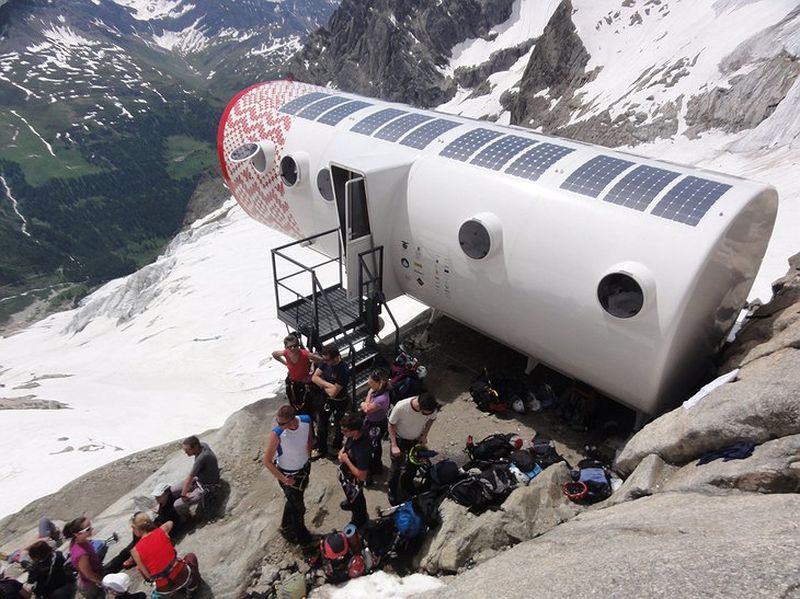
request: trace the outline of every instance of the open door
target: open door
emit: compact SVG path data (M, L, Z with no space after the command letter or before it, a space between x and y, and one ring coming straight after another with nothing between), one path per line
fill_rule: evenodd
M359 254L372 249L373 243L369 218L368 202L364 175L333 165L331 167L344 251L348 299L356 299L359 295ZM374 273L376 265L368 263L369 267ZM374 255L369 255L367 260L374 261Z

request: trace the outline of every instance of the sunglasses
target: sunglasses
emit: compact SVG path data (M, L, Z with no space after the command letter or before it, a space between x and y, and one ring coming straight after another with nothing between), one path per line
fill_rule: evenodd
M294 344L290 345L286 345L285 347L288 349L299 349L299 344Z
M278 426L282 427L282 428L287 426L292 423L292 420L281 421L277 419L276 420Z

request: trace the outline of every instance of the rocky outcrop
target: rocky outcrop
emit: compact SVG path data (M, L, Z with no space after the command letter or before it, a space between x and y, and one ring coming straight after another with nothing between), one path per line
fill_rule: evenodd
M800 527L796 515L800 509L800 496L795 494L760 495L752 494L711 497L693 493L666 493L605 509L589 511L533 540L518 545L503 554L449 580L447 589L422 596L446 599L483 599L487 597L562 597L566 596L631 598L652 597L740 597L744 596L795 597L800 596L800 578L797 571L797 557L800 553Z
M606 507L652 495L661 491L665 482L678 468L670 465L663 461L658 455L650 454L641 461L619 489L605 502Z
M535 39L530 39L514 46L493 52L485 62L473 67L461 67L455 70L454 77L457 83L464 88L477 88L476 93L486 82L490 75L502 71L508 70L512 65L529 51L536 41Z
M425 107L434 106L448 101L456 91L456 83L442 74L442 67L447 64L453 46L468 39L487 36L494 25L504 22L511 14L512 0L443 0L434 3L417 0L344 0L332 16L327 27L319 29L311 36L302 50L291 59L287 70L297 79L322 85L330 84L342 90Z
M443 524L427 539L420 556L420 567L429 573L455 573L466 566L484 561L503 549L525 540L531 539L572 518L580 511L580 507L565 498L561 491L561 485L570 478L566 464L562 462L547 469L527 486L515 489L498 510L485 512L477 516L450 500L443 501L440 510Z
M719 494L731 491L763 493L800 493L800 435L793 435L763 443L755 448L753 454L745 459L725 461L719 459L702 465L692 462L671 475L663 486L663 491L694 491Z
M621 474L630 474L645 456L653 454L674 465L683 465L709 452L742 440L759 444L769 440L800 433L800 404L797 399L797 393L800 388L800 351L790 348L772 354L741 369L738 381L722 385L690 409L679 407L646 426L627 443L617 460L616 467Z
M231 198L231 192L227 187L224 180L215 173L205 173L200 179L188 202L183 222L184 227L190 225L198 219L203 218L219 208L227 201Z
M773 299L753 313L746 326L738 333L735 343L728 348L723 357L721 372L729 371L784 349L800 349L800 252L789 259L789 273L773 283Z
M558 128L580 104L574 96L575 90L594 77L594 73L587 73L585 69L590 58L576 30L571 18L573 8L570 0L564 0L555 11L537 42L521 80L519 91L515 97L507 99L511 113L511 122L532 128L541 127L547 132ZM557 99L553 107L549 98Z

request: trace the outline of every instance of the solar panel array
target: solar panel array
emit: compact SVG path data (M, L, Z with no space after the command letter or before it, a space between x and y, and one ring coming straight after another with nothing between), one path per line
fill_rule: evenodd
M386 108L376 113L369 115L354 125L350 131L367 135L371 135L377 129L391 120L402 115L408 114L407 111L400 110L395 108Z
M333 126L337 124L342 120L356 111L372 106L374 104L362 101L352 101L342 104L322 115L317 121L321 123Z
M412 113L392 121L383 127L375 133L375 137L389 141L397 141L403 135L422 123L433 119L432 116L419 113Z
M680 174L675 172L646 165L641 165L623 177L608 193L603 199L605 201L637 210L644 211L662 190Z
M311 120L315 119L320 115L335 106L346 103L350 99L340 96L332 96L313 103L298 112L297 116Z
M523 178L531 180L536 180L550 167L563 157L574 151L574 149L545 142L535 146L530 150L526 152L511 164L505 171L506 173Z
M451 142L440 152L441 156L464 162L472 156L471 164L499 172L509 161L514 160L503 172L510 175L534 181L558 161L575 149L518 135L508 134L482 127L468 131ZM464 123L394 108L385 108L363 118L352 127L351 131L394 142L416 149L424 149L435 139ZM695 227L716 202L732 186L694 176L686 176L671 188L651 211L653 215ZM661 192L681 175L677 172L645 165L638 165L614 185L602 199L606 202L644 212ZM320 92L311 92L290 101L280 108L282 112L333 126L354 113L375 105L368 102ZM636 163L604 154L591 159L572 172L561 185L562 189L596 198L617 177Z
M431 141L448 131L460 125L458 122L444 119L436 119L425 124L411 132L400 140L400 144L419 149L423 149L429 145Z
M293 115L313 102L328 97L331 95L320 92L313 92L294 99L285 104L280 108L280 112Z
M459 137L446 146L440 153L440 155L462 161L465 161L480 148L490 141L502 135L500 132L483 128L478 128L470 131Z
M499 170L514 156L527 147L537 143L535 140L514 135L507 135L479 152L472 160L471 163L493 170Z
M607 156L601 155L593 158L574 171L562 184L560 188L591 197L597 197L604 188L615 178L634 163L629 161Z
M713 205L732 185L724 184L693 176L688 176L679 182L665 194L664 198L655 206L651 214L695 227Z

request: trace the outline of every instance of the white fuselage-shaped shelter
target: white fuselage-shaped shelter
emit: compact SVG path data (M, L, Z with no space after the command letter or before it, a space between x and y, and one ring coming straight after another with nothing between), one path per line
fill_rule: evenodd
M406 293L534 359L585 382L645 414L656 414L683 399L739 314L766 249L777 211L777 192L768 185L538 134L525 129L491 124L346 94L297 82L276 81L250 87L232 100L221 120L218 142L222 170L236 199L250 216L299 239L340 225L350 270L352 257L370 246L385 245L384 293L390 298Z

